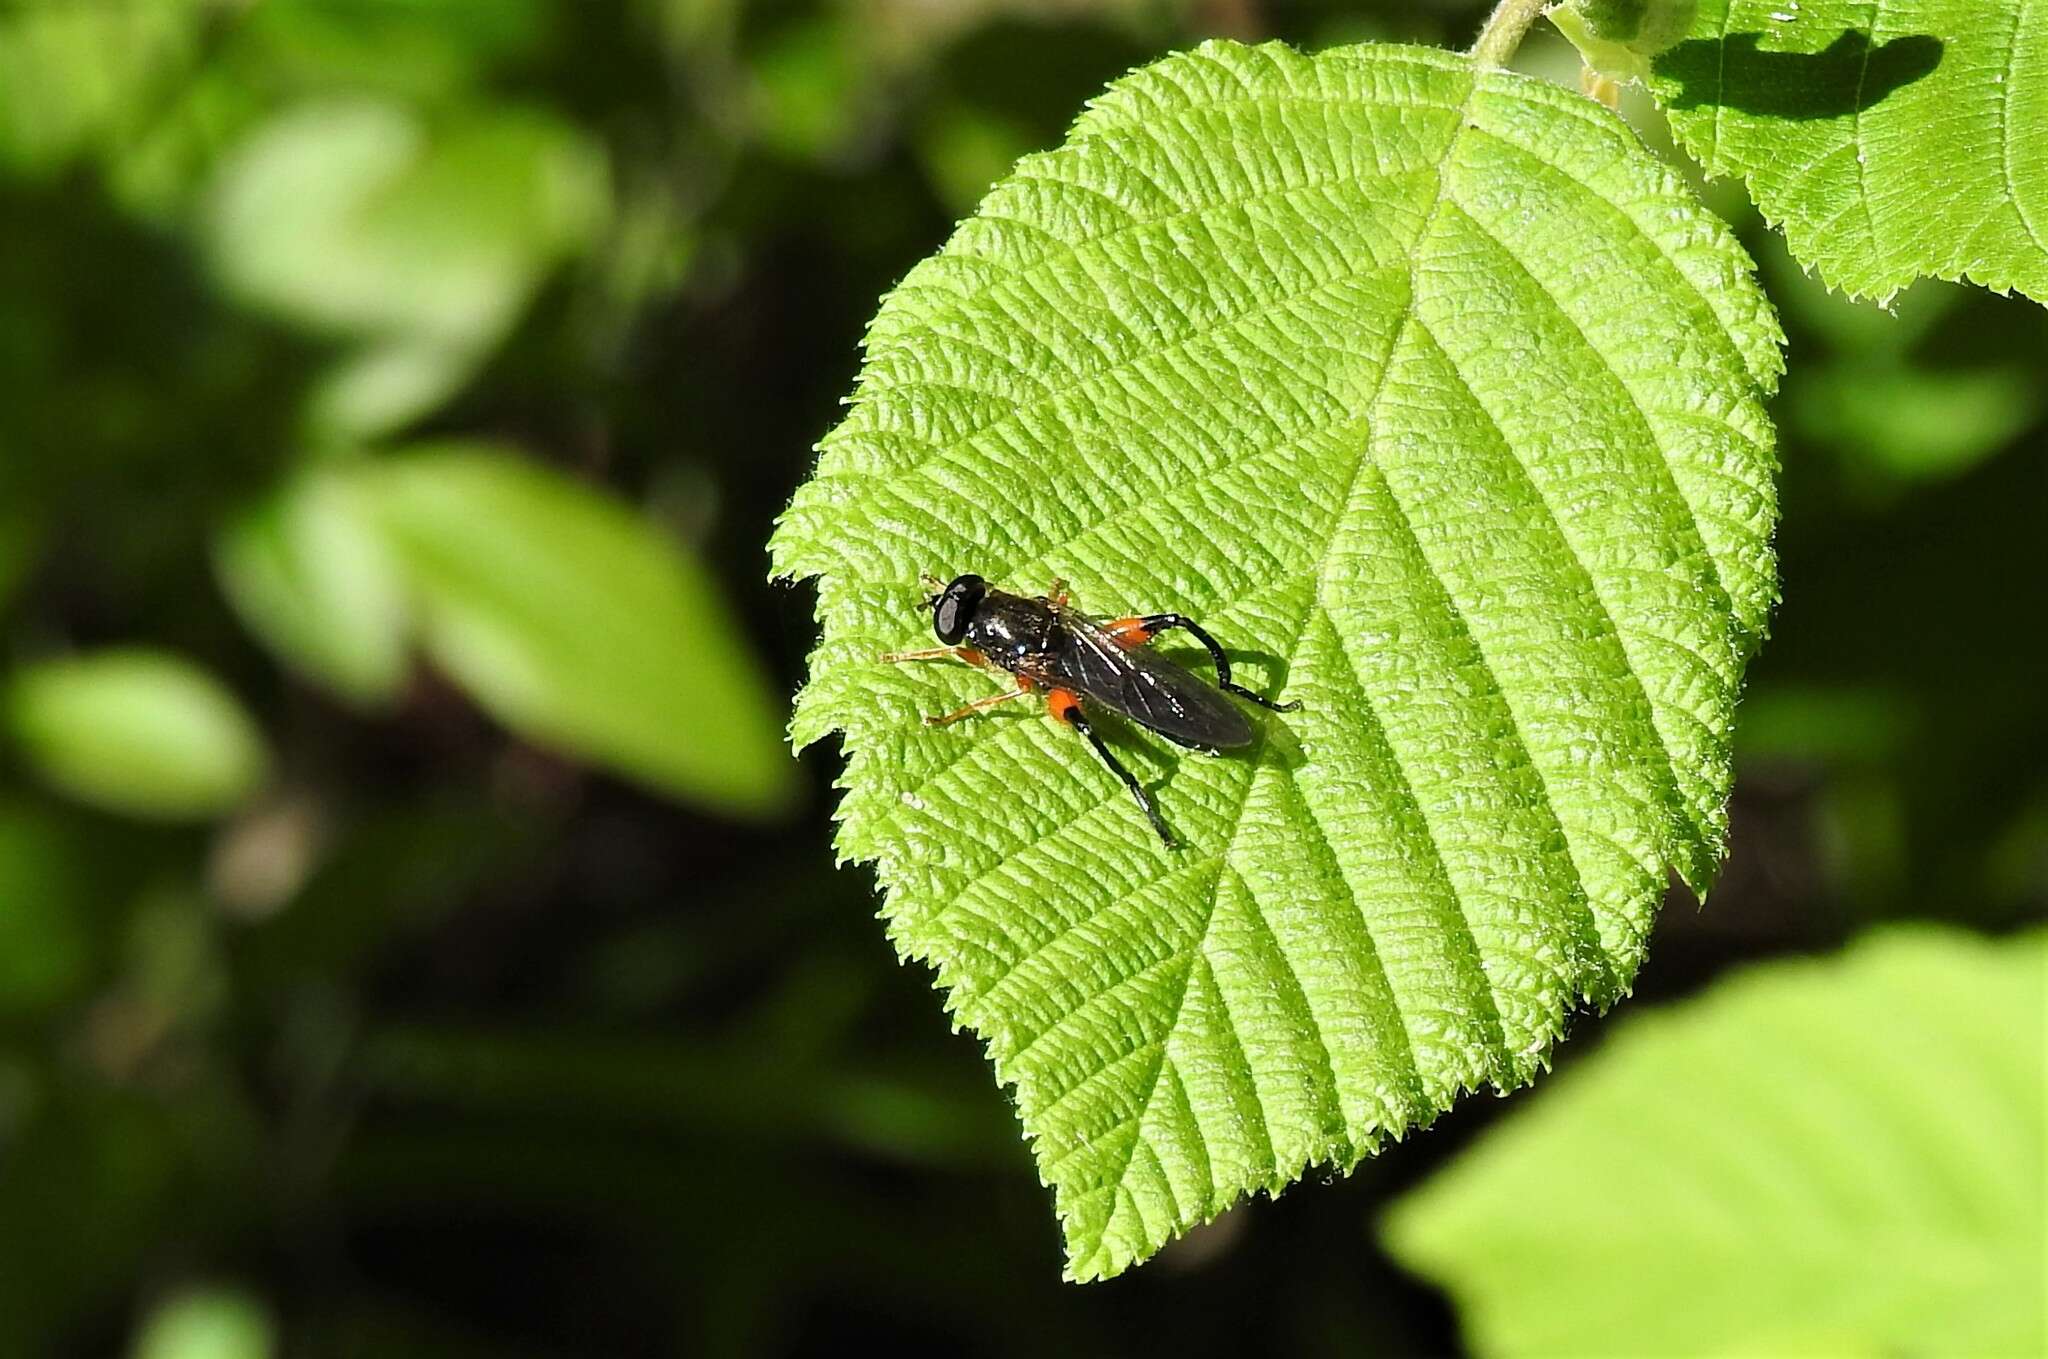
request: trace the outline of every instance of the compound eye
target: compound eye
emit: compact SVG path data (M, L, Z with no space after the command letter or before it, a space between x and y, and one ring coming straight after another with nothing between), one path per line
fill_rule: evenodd
M949 645L957 644L962 640L986 590L984 581L976 575L964 575L955 579L934 604L934 630L939 639Z

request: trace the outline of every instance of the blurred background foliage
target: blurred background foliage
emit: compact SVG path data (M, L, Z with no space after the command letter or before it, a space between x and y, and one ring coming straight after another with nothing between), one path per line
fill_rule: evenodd
M894 966L865 872L833 866L829 749L789 760L778 731L812 635L807 592L766 585L762 540L847 391L873 305L1020 152L1049 145L1106 79L1204 35L1467 43L1483 5L1420 0L4 0L0 36L0 1355L806 1354L857 1339L1006 1354L1448 1352L1460 1344L1451 1305L1374 1244L1379 1208L1515 1106L1475 1102L1347 1179L1233 1213L1114 1286L1059 1285L1055 1227L1006 1107L970 1041L949 1034L926 975ZM1782 398L1785 600L1743 706L1732 856L1708 909L1673 900L1629 1011L1686 995L1746 959L1832 951L1877 922L1919 917L2005 933L2048 914L2047 315L2024 301L1923 285L1886 313L1826 296L1723 184L1706 189L1757 252L1792 339ZM1562 43L1539 40L1521 64L1574 80ZM1597 1055L1608 1020L1585 1017L1561 1065ZM1632 96L1625 110L1662 146L1655 115Z

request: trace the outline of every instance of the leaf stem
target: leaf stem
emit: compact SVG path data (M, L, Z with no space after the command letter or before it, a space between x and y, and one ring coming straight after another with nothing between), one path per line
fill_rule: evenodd
M1470 53L1476 64L1482 68L1504 67L1512 57L1530 27L1556 0L1501 0L1486 21Z

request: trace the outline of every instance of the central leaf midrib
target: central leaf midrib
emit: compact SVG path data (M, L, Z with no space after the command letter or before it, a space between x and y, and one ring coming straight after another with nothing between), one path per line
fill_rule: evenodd
M1464 111L1478 87L1475 80L1460 111L1460 130L1449 139L1438 162L1436 189L1421 228L1408 253L1407 294L1400 320L1390 330L1389 340L1376 376L1373 390L1361 415L1357 449L1344 493L1334 500L1336 522L1342 522L1369 459L1370 430L1376 417L1403 331L1413 318L1416 260L1443 204L1447 186L1444 171L1461 138L1464 128ZM1188 974L1184 973L1173 1013L1161 1031L1159 1058L1143 1084L1146 1094L1138 1101L1131 1143L1116 1171L1102 1182L1117 1192L1123 1189L1139 1143L1145 1140L1144 1123L1158 1094L1160 1073L1167 1058L1167 1048L1178 1026L1188 991ZM1330 549L1336 538L1334 522L1324 537L1310 574L1315 586L1307 596L1293 640L1284 652L1292 662L1307 628L1319 606L1326 581ZM1204 953L1221 889L1220 874L1207 896L1202 924L1190 948L1190 970L1195 956ZM1231 828L1222 851L1223 864L1227 866L1259 772L1255 766L1233 813ZM1095 1266L1100 1252L1104 1250L1117 1217L1113 1208L1088 1256L1089 1267ZM1494 1033L1499 1034L1499 1011L1489 980L1482 972L1484 1001L1491 1012ZM1396 1011L1412 1055L1415 1044L1407 1010L1396 1003ZM1442 870L1442 858L1433 833L1427 838ZM1460 918L1466 915L1453 885L1453 895ZM1375 961L1384 968L1375 942ZM1421 812L1411 787L1407 794ZM1505 1046L1496 1039L1496 1054ZM1347 1134L1357 1141L1357 1134L1349 1131L1347 1118ZM1248 1068L1243 1079L1252 1079ZM1331 1060L1325 1047L1325 1062Z
M840 726L854 760L842 852L877 859L898 944L938 965L955 1019L980 1032L1017 1100L1068 1229L1073 1275L1109 1274L1245 1193L1418 1127L1471 1085L1521 1078L1577 996L1614 990L1577 855L1636 920L1633 869L1680 838L1645 822L1671 803L1677 771L1650 692L1719 673L1686 639L1736 622L1717 544L1740 555L1751 542L1693 507L1753 509L1709 476L1754 461L1741 396L1762 380L1764 324L1713 286L1727 253L1699 254L1663 218L1671 198L1638 166L1605 178L1587 114L1451 59L1399 62L1443 82L1326 64L1269 50L1261 65L1208 57L1250 93L1237 100L1202 68L1120 88L1121 108L1085 116L1069 149L1158 125L1174 135L1113 147L1096 163L1021 164L1022 192L984 206L985 227L955 236L955 262L909 278L847 419L829 439L843 468L791 510L779 570L826 570L821 599L835 671L904 641L897 608L860 592L901 581L905 559L940 551L1015 586L1032 567L1199 615L1230 641L1266 647L1314 693L1299 773L1273 761L1276 726L1235 770L1203 764L1162 785L1168 817L1199 814L1201 851L1160 866L1122 787L1038 719L1028 749L1032 777L1063 781L1007 814L985 803L986 776L948 777L964 761L1026 753L1005 720L960 730L957 746L881 736L910 693L962 687L904 674L878 706L836 673L805 733ZM1593 213L1586 229L1630 236L1623 258L1713 350L1705 390L1733 392L1699 417L1736 434L1724 445L1655 423L1646 407L1688 396L1645 376L1641 349L1598 350L1617 336L1594 295L1538 287L1617 384L1610 415L1664 460L1657 511L1604 531L1580 498L1582 466L1633 472L1635 461L1564 464L1565 445L1516 446L1501 427L1532 428L1483 404L1439 422L1412 410L1418 392L1457 406L1461 354L1504 401L1500 361L1470 332L1424 341L1417 302L1458 286L1425 266L1485 253L1448 208L1468 187L1459 166L1533 175L1539 215ZM1460 478L1544 568L1497 595L1480 522L1430 498L1429 462L1488 436L1502 467ZM1663 599L1607 547L1640 536L1647 556L1700 554L1725 603L1709 616L1643 614ZM1595 760L1619 755L1631 801L1610 806L1573 770L1575 718L1536 687L1550 657L1604 706L1588 716ZM1149 228L1192 253L1159 299L1109 276L1150 259L1149 241L1110 261L1103 242ZM1198 157L1232 131L1331 140L1235 173ZM1567 347L1572 337L1517 283L1507 310ZM1186 513L1215 537L1150 570ZM1412 666L1375 642L1380 617L1423 649ZM1366 488L1368 524L1342 528L1382 456L1400 484ZM1439 93L1457 72L1456 107L1424 98L1347 98L1349 90ZM1018 900L1101 863L1090 887L1047 900ZM1361 746L1339 717L1370 714L1394 729ZM1326 844L1332 863L1281 868L1273 854ZM1634 665L1615 608L1659 647ZM1343 191L1364 179L1400 192L1384 209ZM1071 496L1032 489L1033 471L1085 481ZM1494 504L1485 488L1518 469L1532 483ZM1566 836L1538 747L1579 823ZM1543 890L1489 877L1508 861L1526 865ZM1566 621L1532 624L1516 608L1550 599ZM1603 563L1595 577L1546 487ZM1126 225L1115 214L1192 200L1194 205ZM1094 402L1094 442L1060 434ZM1524 171L1470 129L1543 161ZM974 840L928 850L951 816ZM1403 706L1417 676L1445 702ZM1205 317L1221 319L1159 345L1151 337ZM1681 692L1672 714L1714 726ZM1218 382L1234 395L1214 411L1200 404ZM1505 225L1515 200L1478 200ZM1565 370L1593 381L1595 363L1575 357ZM1234 544L1272 513L1272 535ZM1623 833L1595 846L1610 810Z

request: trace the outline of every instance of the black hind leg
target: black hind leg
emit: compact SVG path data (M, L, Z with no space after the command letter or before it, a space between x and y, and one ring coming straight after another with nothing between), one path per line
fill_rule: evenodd
M1060 719L1071 725L1084 736L1101 759L1125 786L1137 803L1166 847L1172 849L1179 847L1159 814L1152 800L1139 782L1115 757L1081 714L1077 706L1065 710Z
M1142 617L1137 622L1148 637L1164 631L1178 629L1188 632L1208 651L1216 669L1218 686L1224 690L1268 709L1279 712L1293 712L1300 708L1299 701L1275 702L1233 682L1228 657L1214 638L1202 627L1183 615L1176 613L1162 613Z

